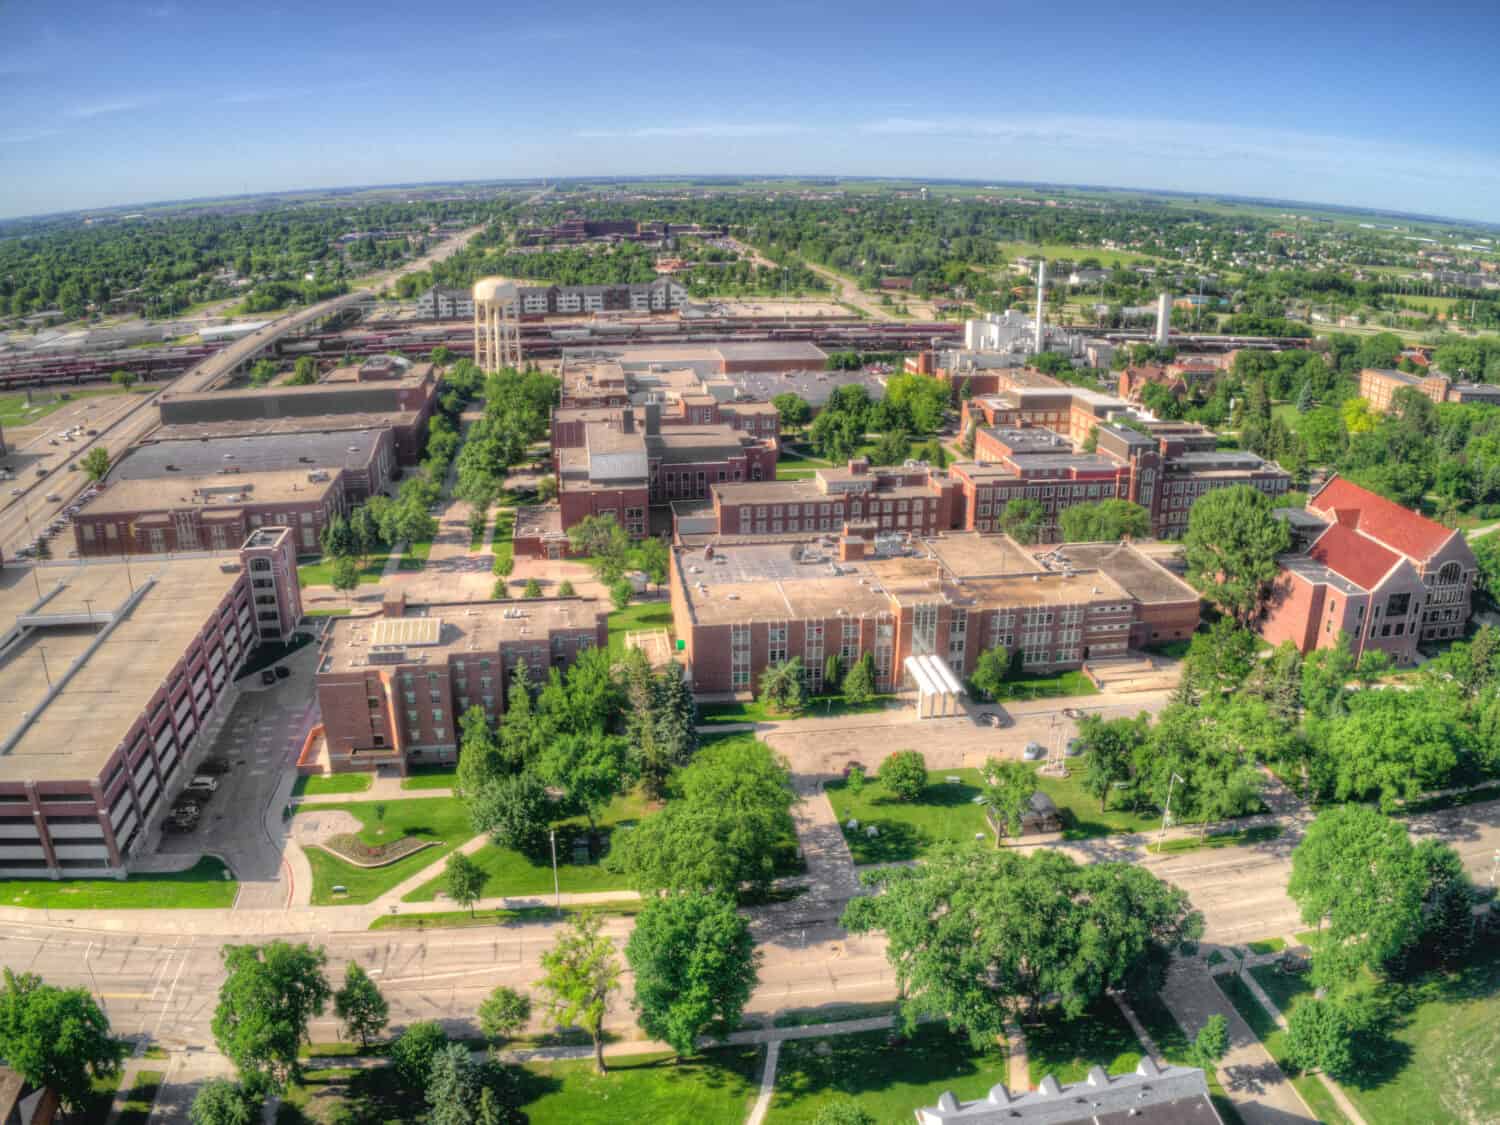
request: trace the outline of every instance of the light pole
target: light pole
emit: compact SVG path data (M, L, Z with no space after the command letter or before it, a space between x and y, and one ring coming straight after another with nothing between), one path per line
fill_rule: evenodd
M1494 854L1494 862L1492 868L1491 881L1492 887L1497 886L1497 876L1500 876L1500 848L1497 848Z
M1161 848L1170 817L1170 800L1175 782L1184 780L1173 771L1169 780L1169 790L1165 804L1162 825L1158 841L1158 853Z
M556 851L555 829L549 829L549 834L551 849L551 854L554 882L555 907L560 911L560 888L558 878Z

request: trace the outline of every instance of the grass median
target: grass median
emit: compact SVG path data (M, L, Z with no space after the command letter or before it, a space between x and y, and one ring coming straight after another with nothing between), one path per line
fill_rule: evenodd
M82 909L118 910L127 909L226 909L232 906L238 890L238 884L222 860L205 855L193 867L181 872L136 874L124 879L0 880L0 905L53 910Z

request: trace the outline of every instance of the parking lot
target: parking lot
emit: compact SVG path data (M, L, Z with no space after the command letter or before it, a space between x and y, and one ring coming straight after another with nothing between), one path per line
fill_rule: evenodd
M280 832L273 841L265 829L266 812L280 782L294 762L315 710L312 682L318 649L316 642L297 651L282 662L290 674L267 687L256 672L241 680L241 692L202 761L215 760L227 764L226 772L216 777L218 790L204 800L198 824L189 831L164 830L159 851L165 854L184 855L216 854L227 862L242 885L237 908L280 907L286 905L291 890L282 868L282 842Z

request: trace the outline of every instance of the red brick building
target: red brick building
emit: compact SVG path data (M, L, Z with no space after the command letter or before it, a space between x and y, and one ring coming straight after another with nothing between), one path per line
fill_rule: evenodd
M503 714L514 668L524 661L533 685L543 681L551 668L570 668L582 652L608 643L606 610L592 599L571 598L408 605L399 597L386 601L380 616L335 619L325 637L316 680L328 761L334 771L371 769L390 764L405 774L410 766L457 761L460 716L472 706L481 707L492 720Z
M1430 368L1422 374L1407 373L1399 370L1366 368L1360 373L1360 396L1368 401L1374 411L1385 412L1389 410L1396 392L1404 388L1413 388L1436 404L1444 402L1500 404L1500 387L1493 384L1456 382L1443 373Z

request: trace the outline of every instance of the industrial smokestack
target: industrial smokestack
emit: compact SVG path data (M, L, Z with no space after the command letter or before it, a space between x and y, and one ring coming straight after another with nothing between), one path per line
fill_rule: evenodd
M1034 340L1034 350L1038 355L1045 350L1045 334L1043 317L1046 274L1045 259L1041 259L1038 266Z
M1169 330L1169 294L1163 291L1158 297L1155 339L1156 345L1160 347L1167 345Z

